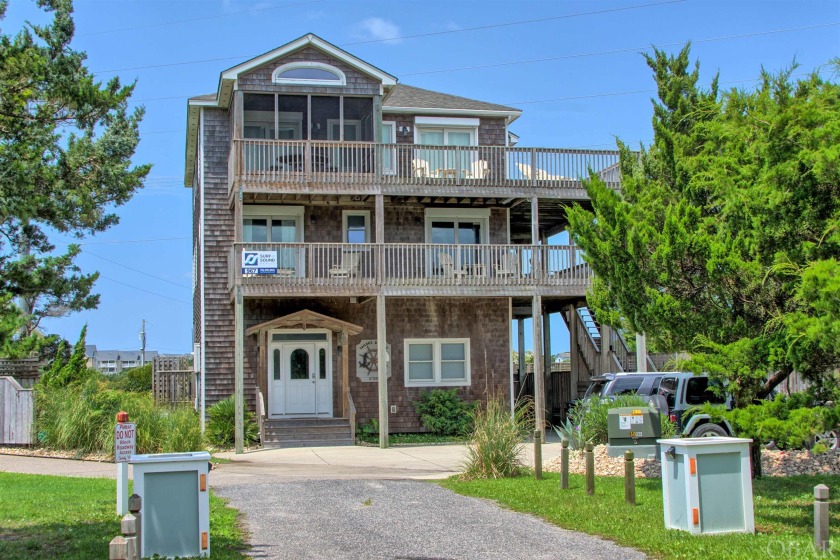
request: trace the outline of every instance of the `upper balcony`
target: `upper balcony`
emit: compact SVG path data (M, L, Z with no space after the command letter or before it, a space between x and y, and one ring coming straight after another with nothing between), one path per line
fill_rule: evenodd
M487 197L499 198L536 197L585 201L588 197L580 180L593 172L613 188L619 187L618 152L611 150L588 150L553 148L527 148L496 146L440 146L365 142L237 139L232 142L228 171L230 195L240 187L245 193L369 194L400 195Z
M380 294L394 296L511 296L529 296L534 294L563 297L584 297L593 276L580 248L574 245L432 244L271 243L235 243L230 252L228 288L241 287L244 297L333 296L363 296ZM264 258L267 268L260 268L259 258Z

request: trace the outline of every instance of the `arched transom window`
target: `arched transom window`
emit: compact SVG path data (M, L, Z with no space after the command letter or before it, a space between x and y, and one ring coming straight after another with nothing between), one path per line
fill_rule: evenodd
M295 62L279 66L272 74L272 82L280 84L336 86L342 86L346 85L346 76L342 71L332 66L326 64L315 62Z

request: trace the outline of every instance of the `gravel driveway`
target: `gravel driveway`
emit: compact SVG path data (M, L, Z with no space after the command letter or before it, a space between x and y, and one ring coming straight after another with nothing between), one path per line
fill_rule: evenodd
M214 488L218 494L231 500L231 505L244 513L252 547L251 555L256 558L277 559L387 559L418 560L557 559L644 558L643 554L598 538L558 528L533 517L502 509L490 502L458 495L431 483L411 481L315 480L311 481L261 483Z

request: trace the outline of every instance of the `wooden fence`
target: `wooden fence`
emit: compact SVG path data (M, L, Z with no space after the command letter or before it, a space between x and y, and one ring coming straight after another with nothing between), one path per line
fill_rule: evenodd
M42 363L39 358L5 359L0 358L0 377L5 376L13 377L23 388L32 388L40 377Z
M190 358L185 356L160 356L153 359L153 367L152 391L156 401L174 404L179 403L193 403L195 398L195 375Z
M23 388L13 377L3 376L0 380L0 445L31 445L33 441L33 427L34 407L33 392L31 388Z

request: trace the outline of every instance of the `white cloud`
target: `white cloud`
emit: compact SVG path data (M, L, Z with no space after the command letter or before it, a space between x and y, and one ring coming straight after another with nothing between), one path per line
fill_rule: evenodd
M398 26L393 22L380 18L374 17L363 20L358 26L360 31L359 38L363 40L375 40L382 41L388 44L397 44L403 41L399 38L401 34Z

